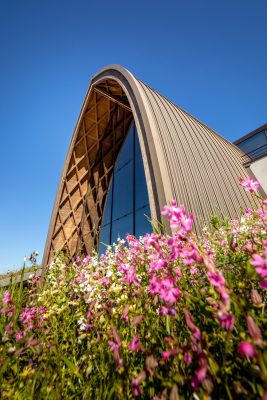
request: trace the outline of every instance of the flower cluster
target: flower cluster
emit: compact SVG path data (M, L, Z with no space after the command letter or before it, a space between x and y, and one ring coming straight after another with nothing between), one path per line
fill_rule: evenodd
M197 398L201 399L256 398L266 399L267 393L267 338L265 309L267 297L267 203L264 199L259 210L246 209L239 220L223 221L213 217L210 228L205 228L200 239L193 232L194 217L186 214L185 208L174 201L162 211L172 226L172 235L150 233L138 239L131 235L109 247L100 258L96 253L77 257L74 261L59 253L48 269L42 286L35 276L25 289L12 286L1 294L2 305L0 323L1 341L0 348L1 398L81 398L108 399L142 398L157 400ZM259 186L251 180L240 183L253 193Z

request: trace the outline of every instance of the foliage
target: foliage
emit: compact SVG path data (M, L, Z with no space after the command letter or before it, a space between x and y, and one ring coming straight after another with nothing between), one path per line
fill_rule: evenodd
M2 292L0 366L1 399L128 399L139 398L160 400L169 399L267 399L267 320L265 311L267 280L267 201L263 200L259 210L246 209L239 220L229 221L213 220L212 229L204 229L202 238L198 239L192 232L194 217L186 215L184 207L172 202L171 206L165 206L163 213L167 216L174 231L173 236L154 232L138 239L129 235L109 248L99 261L96 253L71 262L62 254L58 255L47 271L44 283L34 276L27 288L13 286Z

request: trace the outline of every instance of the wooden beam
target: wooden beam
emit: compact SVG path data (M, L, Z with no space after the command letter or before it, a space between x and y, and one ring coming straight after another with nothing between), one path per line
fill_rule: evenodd
M127 110L131 112L132 112L132 110L130 106L128 106L125 104L121 102L112 96L102 91L97 88L94 88L94 91L106 97L112 101L116 103Z

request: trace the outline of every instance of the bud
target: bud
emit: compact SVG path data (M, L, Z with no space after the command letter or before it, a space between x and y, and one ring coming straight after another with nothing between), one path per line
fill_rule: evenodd
M146 368L150 375L153 376L155 371L155 369L158 365L158 363L156 359L153 355L151 355L146 358Z
M211 379L210 378L206 378L202 381L202 385L205 391L209 394L213 391L213 384Z
M262 336L261 332L259 328L251 316L247 316L246 318L247 326L249 334L253 340L254 340L257 345L261 345L262 343Z
M138 385L142 383L146 378L146 373L143 369L143 371L141 371L135 379L136 384Z
M233 239L231 239L230 243L230 247L232 251L236 251L238 246L235 240Z
M255 307L259 307L259 308L263 306L263 302L262 297L259 292L255 289L252 289L251 292L251 300L253 304Z
M179 397L178 388L176 384L174 384L171 390L170 395L170 400L179 400Z

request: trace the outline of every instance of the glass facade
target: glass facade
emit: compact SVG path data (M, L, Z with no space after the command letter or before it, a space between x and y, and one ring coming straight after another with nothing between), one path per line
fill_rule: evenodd
M262 131L258 132L252 136L236 144L237 146L247 154L254 160L255 160L264 156L267 155L267 129L263 129Z
M128 232L138 237L151 231L151 226L146 217L150 217L150 209L144 169L139 141L134 123L128 133L117 160L106 203L100 235L99 254L103 253L106 248L105 244L111 244L116 241L118 237L124 238Z

